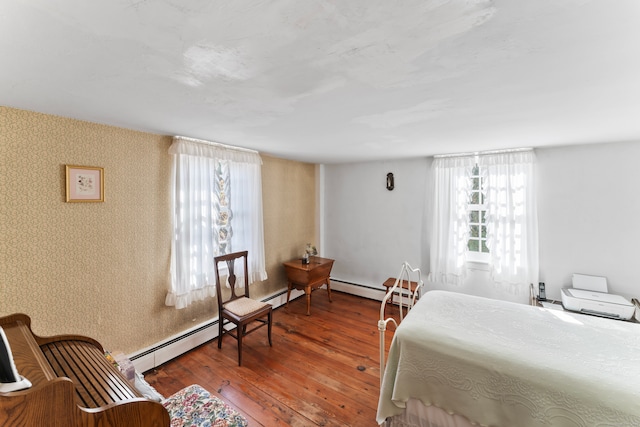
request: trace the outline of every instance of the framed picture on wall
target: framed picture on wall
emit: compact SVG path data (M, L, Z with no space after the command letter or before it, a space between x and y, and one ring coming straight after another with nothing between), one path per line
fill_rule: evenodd
M66 165L66 202L104 202L104 169L99 167L72 165Z

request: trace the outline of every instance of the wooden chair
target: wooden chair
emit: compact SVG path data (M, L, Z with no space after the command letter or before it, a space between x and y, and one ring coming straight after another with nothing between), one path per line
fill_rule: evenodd
M242 347L243 337L264 326L268 326L268 337L269 345L272 346L271 332L272 328L272 315L273 309L271 304L252 299L249 295L248 262L248 251L243 251L214 257L216 280L216 287L219 315L219 325L218 348L222 348L222 339L225 334L229 334L238 341L238 366L242 365ZM228 282L231 289L231 294L225 301L222 296L222 288L223 284L220 278L219 263L225 262L228 270ZM244 263L244 295L236 295L236 282L237 278L235 270L237 260ZM236 324L236 328L228 331L223 327L230 323ZM260 323L248 330L246 326L253 322Z

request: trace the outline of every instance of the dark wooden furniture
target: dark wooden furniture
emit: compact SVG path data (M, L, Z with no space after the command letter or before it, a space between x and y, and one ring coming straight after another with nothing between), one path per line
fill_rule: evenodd
M405 279L401 287L403 292L409 292L408 298L413 298L417 288L418 284L414 281L410 281L408 287ZM389 278L382 284L386 289L387 293L391 287L395 284L396 278ZM400 294L400 289L398 289L397 292L394 292L388 302L393 305L394 300L394 296ZM416 300L419 299L419 294L415 296Z
M327 285L327 289L329 301L331 301L330 274L334 260L315 256L310 256L308 264L303 264L301 259L292 260L284 263L288 280L287 305L288 306L291 291L293 288L305 291L307 302L307 315L310 315L311 292L325 284Z
M0 393L0 426L14 426L170 426L169 414L161 403L145 399L106 358L102 347L95 339L74 335L64 335L49 337L39 337L31 331L31 320L26 314L14 314L0 318L0 323L7 337L18 373L32 382L32 387L24 390Z
M219 325L218 348L222 348L222 340L224 335L229 334L238 341L238 365L242 366L242 347L243 337L256 330L266 325L268 329L268 337L269 345L272 346L272 317L273 309L271 304L250 298L248 273L248 251L243 251L214 257L216 280L216 287L219 315ZM236 295L236 286L237 276L235 272L236 263L239 259L245 269L241 272L244 278L244 295ZM221 277L219 263L225 263L228 271L227 280L231 290L229 297L223 298ZM228 330L223 327L231 322L236 325L235 330ZM252 323L258 324L252 328L247 331L247 326Z

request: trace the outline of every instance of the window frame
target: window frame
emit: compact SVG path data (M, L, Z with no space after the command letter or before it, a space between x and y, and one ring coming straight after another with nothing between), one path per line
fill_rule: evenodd
M479 263L490 263L490 252L486 245L487 237L487 223L488 207L486 199L486 191L484 187L485 176L484 178L477 158L470 174L470 182L469 199L467 205L467 213L469 220L469 233L466 250L467 261ZM478 250L474 250L470 248L470 244L473 240L478 242ZM472 227L478 227L477 236L473 236ZM477 211L477 220L473 221L473 213Z

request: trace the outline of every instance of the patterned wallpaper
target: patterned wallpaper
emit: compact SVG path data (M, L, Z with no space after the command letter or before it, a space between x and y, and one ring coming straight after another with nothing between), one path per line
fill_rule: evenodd
M168 137L0 106L0 281L0 316L22 311L31 316L34 332L42 336L65 333L75 333L94 337L108 349L129 353L146 347L215 316L215 299L208 299L180 311L164 305L169 273L170 236L169 193L170 156L167 151L172 139ZM254 296L266 295L286 287L281 262L302 251L304 243L315 238L315 227L309 227L309 218L315 218L315 165L263 156L263 193L265 216L265 239L269 280L255 286ZM105 203L65 203L65 164L104 167ZM283 204L287 206L286 214L281 214Z

